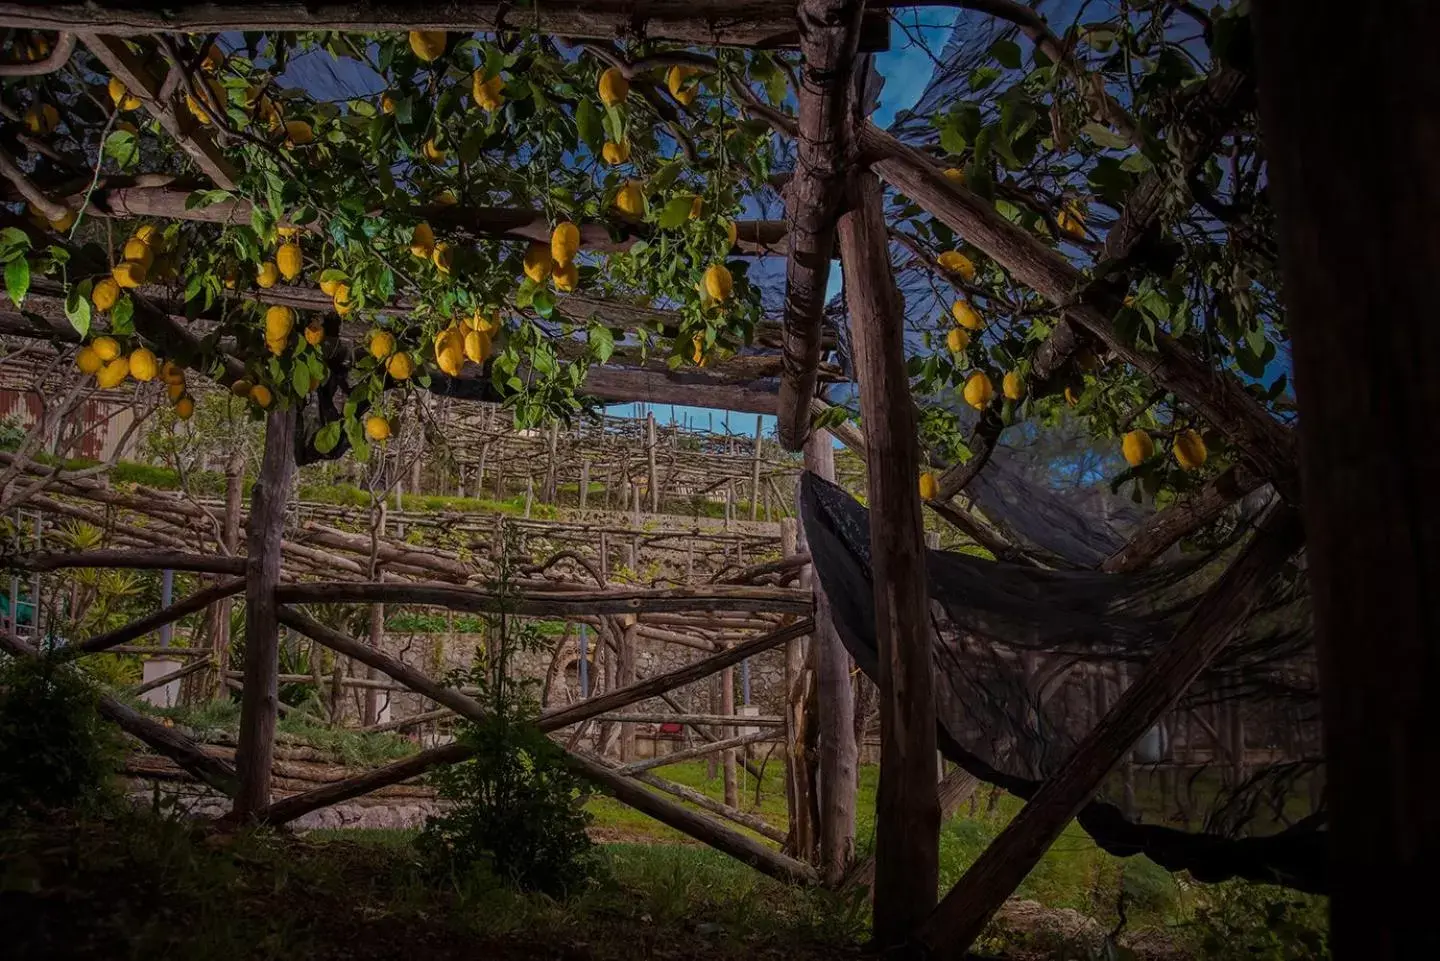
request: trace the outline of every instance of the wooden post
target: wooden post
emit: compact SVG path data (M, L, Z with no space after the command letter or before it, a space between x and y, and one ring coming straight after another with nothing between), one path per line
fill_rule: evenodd
M731 748L722 752L724 803L731 807L739 807L739 797L735 749ZM720 675L721 693L720 714L733 717L735 712L734 693L734 667L724 668ZM733 738L736 733L734 726L726 725L719 732L722 738Z
M903 306L891 272L881 189L873 174L858 172L849 182L851 209L838 221L839 238L867 452L867 480L879 657L881 763L876 812L876 880L873 905L875 938L881 946L907 941L935 903L938 884L938 839L940 816L935 777L936 721L921 508L918 487L919 461L914 410L905 366Z
M857 802L858 752L854 729L854 697L851 676L853 662L839 638L830 615L829 605L819 581L808 568L802 575L802 585L808 580L815 596L815 630L811 637L811 659L816 673L819 757L819 814L818 835L820 859L818 866L823 882L834 885L844 878L854 857ZM805 468L823 479L833 481L835 477L833 439L827 431L818 430L807 439L805 450Z
M232 557L239 553L241 519L243 507L243 480L245 457L243 445L237 445L227 458L225 467L226 481L225 510L222 534L224 548ZM212 608L214 620L211 637L214 651L216 672L213 696L220 699L225 693L224 679L229 667L230 627L234 602L229 597Z
M751 494L750 517L751 522L757 520L759 506L761 499L760 481L763 441L763 417L757 414L754 441L751 480Z
M636 634L638 619L631 615L616 619L625 625L616 638L619 642L616 687L622 688L634 684L637 678L637 649L638 640ZM636 726L630 723L619 723L619 748L621 762L628 762L634 760L636 755Z
M253 489L247 543L247 567L245 664L240 725L235 762L239 783L232 812L235 819L246 820L269 804L274 732L278 708L279 630L275 589L279 584L285 503L295 466L294 449L295 412L289 408L271 411L267 418L264 453L260 473Z
M1214 660L1263 596L1269 584L1304 540L1297 513L1283 506L1270 515L1234 563L1213 586L1163 650L1158 653L1100 722L1084 737L1067 760L974 863L942 901L920 931L921 941L937 961L963 958L992 915L1023 880L1068 823L1090 799L1127 750L1174 704L1198 675Z
M590 459L585 459L582 463L579 485L578 498L578 508L581 512L585 511L587 505L590 482Z
M810 766L805 755L806 730L808 719L805 715L806 696L809 686L806 674L806 645L803 638L796 638L786 645L784 699L787 804L790 829L788 848L793 855L807 861L814 851L815 830L810 817L813 786L810 777ZM780 523L781 558L794 556L798 551L799 532L797 523L791 518Z
M549 434L547 468L543 496L546 503L554 504L558 502L558 467L557 463L559 428L559 421L552 421Z
M658 477L657 452L657 429L654 415L651 411L646 418L646 439L648 470L648 480L650 509L650 513L658 513L660 509L660 493Z
M1328 798L1333 956L1339 961L1437 956L1433 870L1440 853L1440 717L1433 700L1440 683L1440 609L1436 603L1436 560L1440 555L1440 505L1430 487L1440 472L1440 332L1432 318L1435 278L1440 275L1440 186L1433 174L1440 78L1427 66L1440 20L1440 4L1416 2L1355 7L1267 0L1253 5L1261 115L1278 226L1288 327L1292 331L1310 581L1315 613ZM1376 139L1362 151L1334 117L1363 116ZM1321 51L1355 51L1339 71Z
M523 516L528 520L531 516L534 493L534 479L533 474L527 474Z

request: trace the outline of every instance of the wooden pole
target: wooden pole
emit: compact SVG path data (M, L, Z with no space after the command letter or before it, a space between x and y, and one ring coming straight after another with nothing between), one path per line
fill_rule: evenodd
M762 498L761 489L761 473L763 442L763 416L757 415L755 428L751 478L751 495L750 518L752 522L757 520L759 507Z
M881 760L876 816L876 884L874 888L874 934L880 945L907 941L934 906L938 885L938 836L940 820L935 771L937 743L922 517L918 487L919 461L914 410L905 365L903 306L891 272L881 187L869 172L853 174L849 186L851 209L839 220L839 238L867 452L867 480L879 657Z
M295 412L289 408L272 411L267 418L264 453L260 473L253 490L247 542L247 567L245 664L240 722L236 755L236 770L239 782L232 814L238 820L247 820L269 804L274 732L278 708L279 630L275 590L279 583L285 504L295 465L294 454Z
M739 801L738 776L736 766L736 751L732 748L727 748L721 753L724 799L727 806L738 807ZM734 667L726 667L720 674L721 695L719 713L732 718L735 711L735 700L734 696L735 676ZM719 732L723 738L730 740L716 743L728 743L735 739L735 728L731 726L723 726ZM707 749L713 746L707 745Z
M619 645L617 660L617 686L623 688L634 684L636 680L637 654L636 619L632 616L623 618L624 628L616 635ZM619 735L620 759L624 762L634 760L636 752L636 730L634 724L621 724Z
M776 732L769 730L763 730L740 735L729 734L722 740L701 744L688 749L633 762L618 768L619 773L627 775L719 752L733 756L735 750L757 742L776 739ZM727 802L727 806L734 807L739 805Z
M797 638L787 644L784 679L784 713L786 724L786 771L787 805L790 816L789 850L801 859L810 860L815 850L815 827L810 816L813 790L811 767L805 749L809 719L806 714L810 685L806 667L807 645L804 638ZM787 518L779 522L782 560L795 556L799 551L800 533L796 519Z
M245 589L245 578L230 578L194 594L176 604L140 618L129 624L60 649L59 656L72 657L105 651L151 633L188 615L204 609L216 601L230 597Z
M1214 660L1263 596L1269 584L1304 540L1297 513L1283 506L1268 517L1234 563L1216 583L1164 649L1147 664L1143 672L1079 744L1063 764L947 894L920 931L921 941L936 959L962 959L991 916L1023 880L1068 823L1087 802L1136 741L1174 704L1198 675Z
M646 441L650 513L658 513L660 509L660 494L657 455L657 430L654 412L649 412L646 416Z
M1440 79L1428 66L1440 20L1440 6L1425 1L1357 6L1266 0L1253 4L1261 115L1276 213L1298 404L1308 568L1314 604L1327 770L1333 958L1377 960L1440 956L1434 913L1434 864L1440 857L1440 717L1433 699L1440 682L1440 609L1436 603L1440 549L1440 507L1431 488L1440 471L1440 333L1432 319L1435 277L1440 276L1440 186L1433 173ZM1333 118L1360 115L1374 135L1363 151ZM1326 62L1325 50L1347 50L1345 70Z
M222 530L223 548L233 556L240 551L240 534L243 505L243 484L246 459L244 445L237 445L227 458L225 466L226 484L224 521ZM223 679L229 668L231 628L234 601L228 597L213 607L212 647L215 653L216 674L211 696L218 698L225 694Z
M829 605L819 580L807 569L801 585L808 579L815 598L815 630L811 636L811 657L815 670L817 690L819 825L819 870L824 884L837 885L846 875L855 856L858 762L858 750L854 730L854 694L851 676L853 662L839 638L831 618ZM826 430L813 432L805 447L805 468L823 479L833 481L835 477L833 438Z

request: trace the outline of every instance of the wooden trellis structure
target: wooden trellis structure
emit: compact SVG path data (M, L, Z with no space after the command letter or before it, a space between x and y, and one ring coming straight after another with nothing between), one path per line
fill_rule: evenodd
M745 107L798 145L783 233L757 224L745 236L759 249L786 253L787 287L778 393L756 385L750 369L678 376L641 367L593 370L587 384L597 396L776 412L786 449L805 447L819 369L822 296L837 247L845 274L867 452L881 665L882 762L875 897L876 933L884 944L920 941L933 957L957 957L1106 773L1221 649L1267 576L1301 544L1300 505L1309 519L1335 798L1337 957L1405 957L1434 939L1421 909L1373 902L1374 873L1393 871L1409 884L1426 858L1440 852L1440 816L1433 801L1435 727L1420 695L1436 676L1432 562L1440 547L1435 505L1415 481L1434 476L1440 406L1435 377L1418 365L1440 355L1426 310L1439 257L1431 239L1440 204L1431 182L1434 71L1423 71L1440 12L1425 3L1379 12L1275 0L1255 3L1262 102L1272 152L1300 374L1304 445L1235 377L1163 335L1141 348L1116 329L1127 277L1161 220L1164 194L1179 188L1156 173L1139 178L1103 246L1107 275L1091 280L964 186L946 178L931 157L872 125L861 113L861 52L881 45L887 5L831 0L653 3L596 11L577 3L537 4L529 27L569 36L642 35L657 39L763 47L797 43L804 57L796 117L754 100ZM1255 484L1271 483L1286 503L1267 519L1264 532L1047 785L940 904L935 906L937 799L914 424L881 203L883 180L1060 310L1063 319L1035 353L1036 380L1047 381L1087 346L1100 346L1188 405L1235 450L1238 467L1194 505L1164 514L1107 568L1137 567ZM291 470L291 414L273 412L244 568L252 644L263 656L247 657L245 719L235 768L199 753L193 744L110 701L103 709L124 728L236 797L236 816L283 821L305 809L460 758L461 748L439 748L343 787L271 804L267 796L276 675L273 637L290 601L329 594L355 602L414 595L415 586L359 583L343 589L279 585L283 517L276 498ZM171 92L141 81L113 38L162 30L291 29L503 29L512 10L504 4L431 4L433 14L378 0L318 9L296 3L172 3L152 13L117 3L0 2L0 21L69 32L126 81L214 184L234 177L209 135L182 122ZM1184 98L1171 142L1196 161L1214 152L1235 112L1252 107L1257 78L1221 60ZM811 879L812 868L778 856L634 786L594 759L577 759L586 774L627 802L783 878ZM535 597L533 610L648 611L703 599L634 591L624 596ZM1010 20L1072 71L1065 47L1031 8L1004 0L958 0L953 4ZM949 501L982 468L1002 425L983 418L972 445L978 456L947 472L934 508L962 525L971 522ZM1333 121L1336 108L1383 123L1385 158L1367 167ZM1077 78L1093 114L1130 143L1144 138L1100 83ZM34 316L0 315L3 332L65 339L63 320L39 293ZM719 589L704 600L737 609L808 612L810 600ZM631 703L640 687L671 683L653 678L542 719L548 729ZM160 298L142 293L140 319L171 342L193 342ZM452 586L423 589L428 600L483 609L483 592ZM1385 814L1367 825L1366 796L1374 778L1395 795ZM395 676L464 715L475 711L458 695ZM524 237L531 221L513 216L474 229ZM1361 69L1340 71L1315 51L1352 50ZM813 629L805 620L748 643L778 644ZM1356 356L1352 332L1375 330L1373 355ZM821 753L823 783L839 779L844 759ZM697 664L707 672L733 662L736 647ZM346 652L388 670L376 653L357 643ZM1381 654L1353 641L1369 632L1389 643ZM201 569L241 570L230 557Z

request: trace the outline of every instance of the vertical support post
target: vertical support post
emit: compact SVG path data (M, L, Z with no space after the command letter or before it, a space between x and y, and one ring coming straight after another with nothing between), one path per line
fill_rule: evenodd
M797 638L787 642L785 653L785 700L784 707L786 748L787 802L790 830L786 848L797 858L808 859L814 851L815 830L811 819L813 787L810 764L805 749L809 719L806 715L809 687L806 666L807 649L804 639ZM798 552L802 534L795 519L783 519L780 524L781 556L789 557Z
M587 505L590 482L590 460L586 459L582 462L579 486L578 497L578 508L581 512L585 511Z
M755 431L751 478L751 494L750 517L751 522L757 520L759 507L761 499L760 478L761 473L763 438L763 415L757 415Z
M836 633L825 592L809 566L802 573L802 584L809 583L815 598L815 630L811 637L811 656L816 676L817 692L819 823L817 827L820 859L818 867L823 883L838 884L845 876L855 855L858 761L858 750L854 727L854 692L851 676L853 662ZM835 480L834 443L829 431L817 430L807 440L804 453L806 469L826 480Z
M1440 506L1429 487L1440 472L1440 379L1434 375L1440 335L1432 316L1435 277L1440 275L1440 186L1433 174L1440 80L1427 63L1440 22L1440 4L1420 2L1343 7L1339 4L1267 0L1253 4L1260 111L1278 230L1288 327L1292 331L1308 568L1314 603L1329 812L1331 948L1337 961L1436 956L1433 865L1440 856L1440 765L1435 764L1440 725L1432 694L1440 685L1440 610L1435 597L1440 541ZM1373 149L1359 150L1334 120L1349 113L1378 133ZM1320 50L1355 51L1341 71Z
M590 694L589 662L588 657L588 626L582 623L579 627L578 636L578 672L581 698L588 698Z
M547 467L543 497L546 503L555 504L558 500L558 467L557 462L559 430L559 421L552 421L549 434Z
M173 601L174 570L166 568L162 573L161 596L161 610L170 607ZM167 624L160 627L159 638L159 647L166 648L170 646L173 633L173 624Z
M237 446L227 458L225 466L226 481L225 512L222 533L223 546L227 554L234 556L239 548L241 515L243 507L243 477L245 461L243 446ZM215 657L215 680L211 696L219 698L227 691L225 680L229 667L229 644L233 599L227 597L212 608L212 647Z
M731 807L739 807L739 797L737 771L736 750L732 748L722 752L724 798L727 805ZM721 691L720 714L733 717L735 711L734 688L735 684L734 667L725 667L720 675ZM722 730L722 737L730 738L735 736L736 730L733 725L725 725Z
M658 475L657 452L657 429L654 415L651 411L646 417L647 442L648 480L650 509L650 513L658 513L660 509L660 493Z
M615 684L616 688L626 687L636 681L637 669L637 631L638 619L632 614L616 619L625 625L618 638L619 643L618 658L618 674ZM622 761L630 761L636 758L636 728L633 723L619 722L620 740L620 757Z
M937 895L940 814L935 773L937 741L921 505L917 482L919 463L915 416L904 359L903 305L891 271L881 186L869 171L853 173L848 186L851 207L838 222L841 257L860 392L868 465L867 477L879 661L881 764L877 797L876 868L873 909L875 938L883 946L907 941L934 906Z
M243 821L269 804L275 726L278 708L279 628L275 590L279 583L285 502L295 466L294 453L295 411L287 407L268 413L261 471L253 489L247 543L246 632L244 684L235 764L238 782L233 811L236 818Z

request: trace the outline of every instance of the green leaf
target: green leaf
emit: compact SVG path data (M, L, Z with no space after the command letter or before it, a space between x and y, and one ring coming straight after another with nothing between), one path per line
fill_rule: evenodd
M690 195L683 195L668 201L657 219L657 225L662 229L672 229L685 223L693 206L694 197Z
M311 385L310 372L307 365L302 363L294 366L291 375L291 381L298 396L305 397L310 393Z
M1099 146L1112 149L1122 149L1129 146L1129 141L1125 138L1104 125L1092 121L1081 128L1081 132Z
M91 305L83 290L79 286L71 288L67 295L64 307L66 315L72 326L82 338L88 334L91 324Z
M185 199L185 210L198 210L232 198L232 194L228 191L221 189L211 189L192 192Z
M7 292L17 307L21 306L30 286L30 267L28 261L23 257L18 257L7 263L5 271L5 280Z
M314 437L314 446L316 451L321 454L327 454L334 450L338 444L341 436L341 422L335 421L321 427Z
M974 69L969 76L969 84L971 92L977 92L991 86L1001 75L1001 71L996 68L987 66Z
M607 362L613 354L614 340L612 332L602 325L595 325L588 330L588 340L600 364Z
M119 335L126 335L133 332L133 320L134 304L129 294L124 294L110 310L110 327L111 333Z
M535 293L532 300L532 306L541 317L548 320L553 315L555 304L553 295L548 288L538 288Z
M576 109L575 116L579 136L593 154L599 154L602 148L605 135L602 118L589 99L581 99Z
M140 156L138 141L136 135L128 131L122 130L115 130L106 138L103 148L104 156L114 160L123 169L128 169L138 163Z
M1000 39L991 45L989 52L992 57L1003 66L1009 69L1019 69L1021 65L1021 51L1019 45L1010 40Z
M1126 157L1121 163L1121 169L1131 173L1142 174L1150 171L1154 166L1153 162L1143 153L1137 152Z
M28 236L21 230L15 227L7 227L0 230L0 262L8 262L32 247Z

